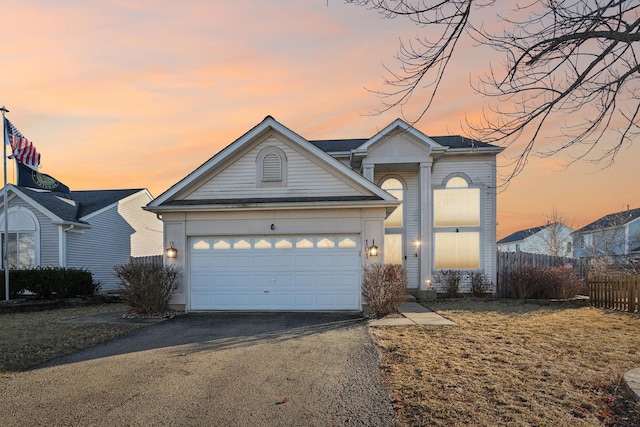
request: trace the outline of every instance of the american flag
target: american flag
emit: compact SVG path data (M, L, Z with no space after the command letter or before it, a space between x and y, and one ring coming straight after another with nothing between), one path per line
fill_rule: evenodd
M10 144L12 149L12 155L9 156L10 160L14 158L19 162L37 171L40 164L40 155L33 144L24 137L9 120L5 118L5 135L6 137L5 144Z

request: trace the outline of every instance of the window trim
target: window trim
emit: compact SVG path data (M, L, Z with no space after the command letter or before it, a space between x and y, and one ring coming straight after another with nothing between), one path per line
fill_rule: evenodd
M407 250L406 246L407 244L407 213L406 204L407 200L406 198L408 189L406 181L400 176L392 174L385 175L378 180L378 185L382 190L383 183L390 179L395 179L401 184L402 188L402 227L388 227L383 224L384 228L384 235L400 235L402 240L401 247L402 253L400 254L402 265L405 265Z
M283 150L278 147L273 146L269 146L261 149L256 158L256 187L283 187L287 186L288 178L288 164L286 155ZM280 159L280 180L264 180L264 164L266 156L272 156L275 155Z

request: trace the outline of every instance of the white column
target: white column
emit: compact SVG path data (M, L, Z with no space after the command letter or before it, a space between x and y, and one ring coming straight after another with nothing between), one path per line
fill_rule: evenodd
M419 180L420 184L420 235L421 245L419 265L419 273L420 281L419 290L427 290L427 280L432 279L433 259L433 223L432 214L433 208L431 180L431 174L432 162L422 162L420 166Z
M58 262L60 267L66 267L66 235L63 224L58 226L59 244L58 250L59 252L59 260Z
M372 182L374 181L374 165L363 165L363 177Z

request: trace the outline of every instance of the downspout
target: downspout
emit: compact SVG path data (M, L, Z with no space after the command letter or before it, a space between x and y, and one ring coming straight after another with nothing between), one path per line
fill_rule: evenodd
M66 235L64 225L60 225L58 229L59 239L59 249L58 247L59 255L59 260L58 262L60 267L66 267Z

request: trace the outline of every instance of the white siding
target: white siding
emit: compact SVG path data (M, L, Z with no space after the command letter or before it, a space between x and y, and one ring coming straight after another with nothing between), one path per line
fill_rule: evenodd
M118 212L129 224L135 230L131 237L131 250L130 255L136 257L154 255L159 255L163 254L162 222L157 218L156 214L143 210L142 207L149 203L152 199L148 193L144 192L140 192L120 202L118 206Z
M481 185L481 200L483 204L481 212L481 235L482 243L480 256L481 260L481 269L489 279L495 283L495 265L496 239L495 230L496 214L495 157L469 156L452 156L442 158L433 164L432 177L432 184L434 188L441 186L445 178L452 173L465 173L472 181L474 186ZM465 283L461 292L470 292L469 283Z
M250 150L239 159L187 196L186 200L273 197L308 197L331 196L354 196L371 194L363 189L356 189L300 153L287 144L274 136L270 136ZM256 180L256 158L260 150L268 146L274 146L283 150L287 157L288 173L287 185L283 187L258 187Z
M136 230L118 213L116 205L90 218L91 228L81 233L75 232L67 232L67 267L85 268L91 271L95 280L101 283L100 293L117 289L117 281L113 273L113 266L129 262L131 250L131 236Z

